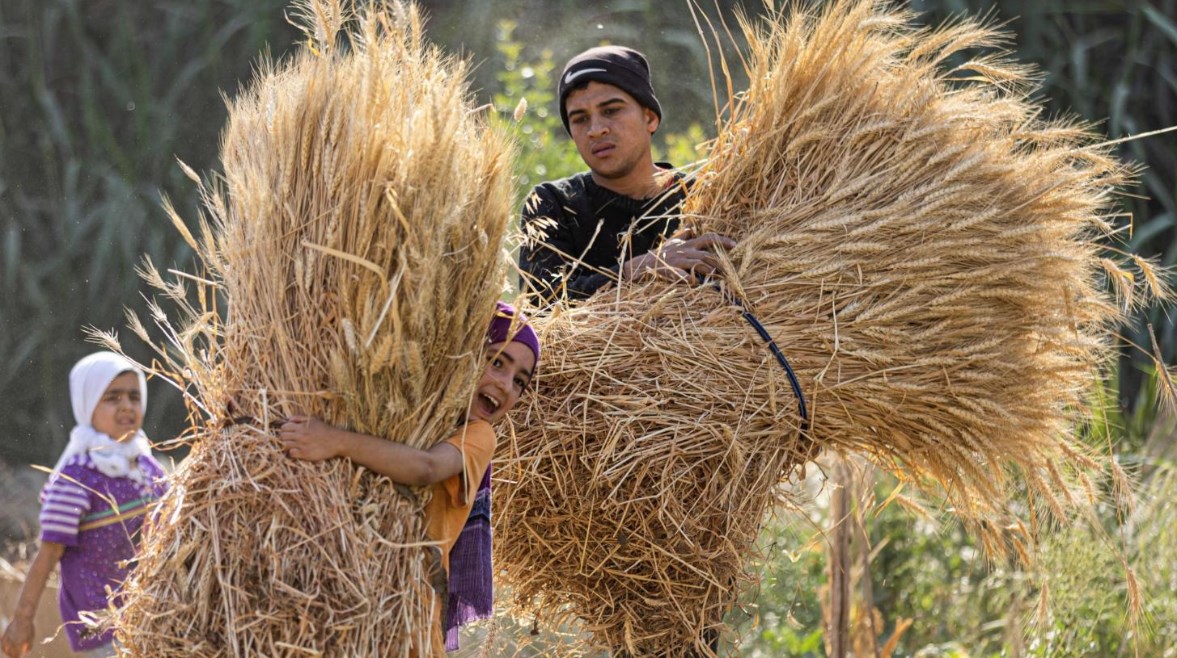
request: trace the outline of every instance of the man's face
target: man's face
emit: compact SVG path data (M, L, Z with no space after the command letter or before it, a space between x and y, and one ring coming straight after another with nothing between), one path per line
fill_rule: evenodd
M594 81L583 88L575 90L568 95L565 102L572 137L583 160L596 175L608 179L620 179L631 173L642 161L651 159L650 150L651 136L658 126L659 118L653 111L640 105L632 96L615 86Z

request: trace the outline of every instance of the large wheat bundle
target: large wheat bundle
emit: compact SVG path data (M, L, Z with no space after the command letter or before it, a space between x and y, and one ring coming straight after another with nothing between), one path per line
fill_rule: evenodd
M705 651L703 629L722 630L721 616L735 601L758 528L782 478L817 448L860 452L926 487L940 490L991 552L1029 558L1039 523L1063 518L1093 495L1090 474L1101 465L1074 438L1124 309L1107 291L1110 280L1130 299L1133 276L1105 258L1099 240L1109 232L1114 190L1128 174L1084 126L1043 118L1025 70L1000 56L984 55L953 66L970 49L1001 45L1003 35L970 20L932 30L915 26L912 14L870 0L842 0L747 27L750 89L739 99L685 205L687 224L736 238L722 281L697 287L661 281L626 284L539 319L546 352L535 400L523 413L510 469L500 469L497 557L522 611L551 623L577 616L599 644L643 655L676 656ZM744 311L758 319L796 373L810 420L802 422L800 397ZM1028 492L1029 513L1015 515L1007 503L1016 488ZM1146 262L1135 268L1155 280Z
M148 534L116 622L122 648L135 656L401 656L445 653L429 639L436 597L428 582L420 508L424 501L395 492L392 483L344 463L312 464L287 460L270 430L274 420L297 412L318 415L333 424L423 448L438 442L464 417L481 365L479 354L486 326L504 282L502 242L510 211L510 144L474 110L465 81L465 66L424 43L416 7L378 0L357 10L340 0L307 0L294 6L308 36L305 47L285 64L263 63L249 88L232 102L222 146L223 184L202 186L206 213L199 242L172 216L202 260L204 272L168 283L149 264L144 274L181 306L182 320L169 321L161 308L154 315L171 342L160 353L204 417L195 430L193 453L180 466ZM200 294L190 304L182 282L195 278ZM134 318L131 326L146 339L144 327Z

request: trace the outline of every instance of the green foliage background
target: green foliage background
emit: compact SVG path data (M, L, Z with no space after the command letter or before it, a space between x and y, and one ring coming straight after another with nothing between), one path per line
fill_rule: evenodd
M219 133L227 116L221 94L232 96L264 49L281 58L297 34L282 15L286 0L0 0L0 397L4 408L0 460L13 464L50 463L64 445L71 422L66 381L70 365L95 347L85 343L81 327L122 328L124 305L145 315L144 287L133 271L143 253L162 266L190 267L190 254L159 208L161 194L170 195L183 216L196 217L195 191L173 160L178 157L199 171L216 171ZM665 114L658 155L680 165L701 157L694 147L712 134L715 116L706 52L685 0L501 0L493 3L430 0L430 35L443 46L474 61L473 86L518 136L522 147L518 170L520 198L533 183L582 169L554 107L554 80L565 59L585 48L605 42L630 44L648 54ZM931 25L959 13L986 14L1009 25L1017 57L1043 69L1043 99L1051 114L1078 113L1115 138L1177 125L1177 0L996 0L911 0ZM900 643L900 656L1012 656L1004 631L1019 609L1033 608L1035 594L1019 574L985 567L958 528L921 523L895 505L872 516L875 603L890 628L899 616L918 619ZM1124 463L1137 469L1144 493L1137 517L1104 519L1137 564L1152 630L1142 655L1177 656L1177 604L1174 595L1175 522L1172 427L1154 417L1153 379L1126 348L1105 430L1118 439ZM741 619L750 655L824 656L818 598L824 560L813 530L829 521L818 508L809 519L776 519L765 533L764 582ZM1126 582L1092 538L1077 531L1060 535L1048 549L1058 558L1048 579L1058 604L1050 623L1029 635L1023 656L1132 655L1122 613ZM1125 143L1122 156L1145 165L1139 187L1124 198L1124 248L1177 264L1177 133ZM187 423L177 394L155 383L146 428L157 441L177 435ZM1152 322L1167 360L1177 355L1177 326L1162 309L1154 309L1123 330L1127 341L1147 346L1146 325ZM732 0L716 3L732 25L732 11L762 12L761 0ZM523 96L529 109L521 122L509 118ZM126 342L133 355L148 357L134 339ZM717 5L704 2L714 21Z

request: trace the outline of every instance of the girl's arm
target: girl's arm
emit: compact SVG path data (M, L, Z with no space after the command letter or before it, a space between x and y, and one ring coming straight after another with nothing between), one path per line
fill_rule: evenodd
M27 574L19 596L17 607L12 620L0 640L0 647L8 658L18 658L28 652L35 634L34 623L35 612L49 576L60 560L65 548L63 544L43 541Z
M443 481L462 471L463 463L461 452L451 444L442 441L428 450L422 450L392 441L333 427L316 418L304 416L293 416L281 426L280 439L290 457L310 461L319 461L339 457L348 459L356 464L388 477L398 483L411 486L427 486Z

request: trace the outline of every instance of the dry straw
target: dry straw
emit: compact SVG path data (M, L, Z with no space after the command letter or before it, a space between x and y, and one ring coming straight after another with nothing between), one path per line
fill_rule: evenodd
M287 63L263 62L249 88L233 101L222 145L223 179L201 187L205 210L197 239L169 207L176 225L200 257L204 272L168 281L148 262L143 273L181 309L172 319L156 306L153 319L166 336L157 370L179 382L199 419L191 455L180 466L144 543L115 622L122 650L133 656L406 656L444 653L428 636L434 623L433 592L426 584L420 502L395 492L391 482L345 463L310 464L286 459L271 430L275 420L294 413L312 413L332 424L421 447L434 445L463 418L478 374L485 327L504 283L502 241L510 213L511 148L474 108L465 82L466 66L423 42L421 20L415 6L377 0L358 9L340 0L306 0L293 7L308 39ZM132 317L132 328L146 340L144 325Z
M540 321L546 356L533 403L519 414L510 467L498 469L496 556L521 612L550 625L578 617L599 645L643 655L707 654L704 630L717 631L748 577L743 569L779 482L817 449L862 452L902 477L945 495L950 511L964 520L991 554L1031 559L1036 534L1091 503L1100 460L1075 439L1089 412L1088 397L1112 354L1113 334L1127 307L1161 286L1147 263L1137 262L1139 277L1112 262L1100 241L1112 231L1115 189L1130 176L1086 126L1042 116L1028 70L991 51L1006 42L1001 32L967 19L932 30L915 26L913 13L868 0L842 0L746 26L750 88L738 98L685 205L686 224L736 238L720 284L693 287L655 279L612 287L574 308L558 307ZM732 301L737 299L760 319L795 369L813 418L807 441L802 435L797 400L783 372Z

